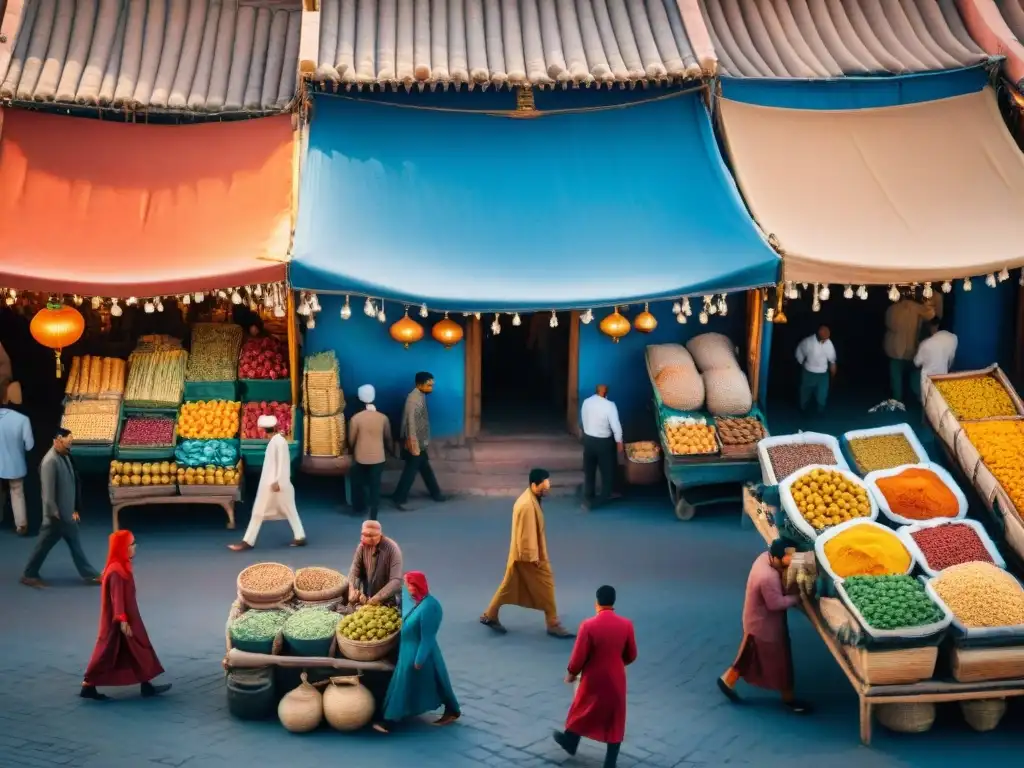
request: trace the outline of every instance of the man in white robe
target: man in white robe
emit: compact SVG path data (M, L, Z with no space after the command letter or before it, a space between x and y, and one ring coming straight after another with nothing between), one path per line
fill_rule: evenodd
M259 418L258 426L270 435L265 455L258 488L252 510L251 519L242 542L228 546L232 551L245 551L254 548L262 523L268 520L287 520L292 528L293 538L290 546L296 547L305 546L306 538L296 507L294 487L291 482L291 460L287 440L276 430L277 420L274 416L264 415Z

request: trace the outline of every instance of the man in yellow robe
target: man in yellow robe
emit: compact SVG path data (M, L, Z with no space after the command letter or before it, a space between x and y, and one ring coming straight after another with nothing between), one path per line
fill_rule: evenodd
M501 635L508 631L499 621L498 614L502 605L515 605L544 612L548 635L560 638L571 638L575 636L563 627L557 615L554 578L548 558L542 500L551 488L549 473L543 469L532 469L529 476L530 487L516 500L513 511L510 549L504 578L485 613L480 618L480 622Z

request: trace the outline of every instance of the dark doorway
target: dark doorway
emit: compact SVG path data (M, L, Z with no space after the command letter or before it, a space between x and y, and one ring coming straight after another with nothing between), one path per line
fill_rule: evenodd
M494 334L486 317L481 321L483 333L481 376L481 426L484 431L492 433L565 431L569 360L570 313L556 313L557 327L550 327L551 313L522 314L520 325L515 325L512 317L501 316L501 333Z

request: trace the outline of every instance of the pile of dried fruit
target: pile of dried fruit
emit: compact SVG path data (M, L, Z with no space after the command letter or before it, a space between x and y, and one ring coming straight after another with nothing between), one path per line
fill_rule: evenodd
M837 465L838 461L831 448L823 444L817 443L788 443L767 448L767 452L776 480L780 482L796 471L810 465Z
M262 595L277 596L288 593L294 586L294 572L286 566L281 564L268 562L255 564L246 568L238 576L238 586L243 595Z
M869 517L872 511L867 489L858 482L837 471L821 469L813 469L796 478L789 489L795 504L802 517L817 531L857 518Z
M67 402L61 422L62 427L71 431L73 439L80 442L113 443L119 419L119 402L111 400L102 400L94 401L87 400Z
M142 447L169 447L174 445L174 422L172 418L129 416L125 420L121 433L119 444L123 446Z
M665 437L669 452L675 455L693 455L712 454L718 452L718 447L715 435L715 427L709 424L697 423L690 423L680 420L667 419L665 423Z
M892 468L906 464L919 463L921 459L905 435L901 433L892 433L854 438L849 441L850 449L858 469L863 473Z
M1018 512L1024 512L1024 441L1024 423L1016 420L1010 421L995 420L991 421L964 424L963 429L970 441L977 450L985 465L1000 484Z
M317 566L299 568L295 573L295 588L304 592L319 592L340 588L344 582L344 578L341 573L333 569Z
M962 523L952 523L944 525L920 529L910 535L920 550L928 567L934 571L940 571L955 565L973 561L993 563L992 559L984 543L972 526Z
M237 436L239 429L239 414L240 402L220 400L187 402L182 405L177 426L178 435L185 439L229 439Z
M881 630L895 630L932 624L944 619L944 613L929 597L920 581L906 575L885 575L881 576L855 576L845 580L843 586L850 600L870 627Z
M995 417L1010 417L1018 415L1013 401L1004 386L994 376L982 376L970 378L958 378L936 381L935 385L958 420L974 420Z
M191 355L188 368L188 381L194 382L235 381L237 373L237 365L243 332L240 326L232 324L210 323L201 323L193 327L191 346Z
M178 406L184 393L185 372L188 361L188 354L182 349L166 349L158 351L143 351L137 349L129 357L129 374L124 399L126 404L142 407L158 407Z
M119 398L124 391L126 366L125 361L117 358L84 355L73 357L64 392L70 397L102 397Z
M132 462L112 461L110 467L109 481L111 486L166 486L174 483L177 470L176 463L167 461L157 462Z
M723 445L748 445L756 443L766 436L764 426L758 419L751 417L730 418L726 417L716 417L715 421L718 429L720 439Z
M1014 577L991 563L977 562L968 562L946 568L930 582L932 587L960 623L969 628L1014 626L1024 624L1024 591Z

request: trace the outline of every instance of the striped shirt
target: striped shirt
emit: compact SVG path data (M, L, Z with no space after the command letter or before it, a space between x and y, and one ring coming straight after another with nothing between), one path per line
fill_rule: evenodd
M407 397L401 425L401 438L415 438L420 449L426 448L430 440L430 427L425 394L418 389L414 389Z
M349 583L353 584L368 597L376 597L380 603L396 603L402 590L403 562L401 550L395 541L383 536L376 547L366 547L361 543L356 549L348 576Z

